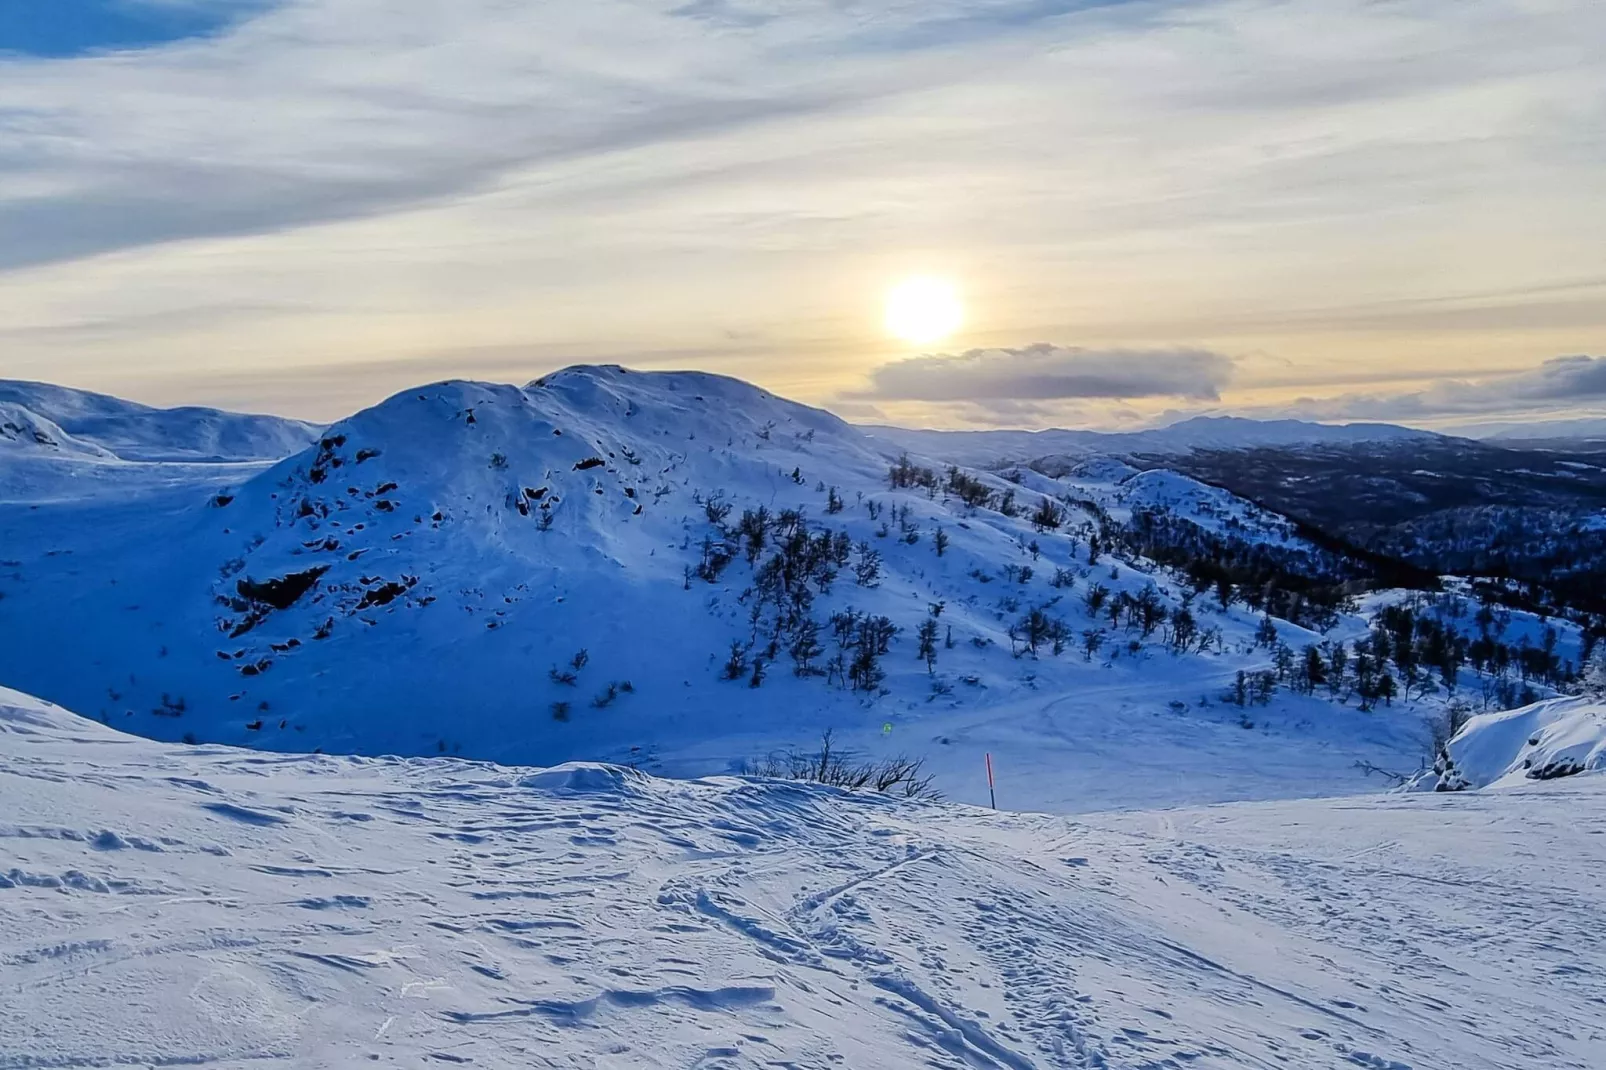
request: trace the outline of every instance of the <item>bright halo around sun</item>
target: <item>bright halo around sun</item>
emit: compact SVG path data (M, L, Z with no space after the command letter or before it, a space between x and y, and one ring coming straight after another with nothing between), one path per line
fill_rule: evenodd
M943 340L958 330L963 318L963 307L954 284L944 280L928 277L913 277L900 282L887 295L885 310L885 326L891 334L913 345L924 346Z

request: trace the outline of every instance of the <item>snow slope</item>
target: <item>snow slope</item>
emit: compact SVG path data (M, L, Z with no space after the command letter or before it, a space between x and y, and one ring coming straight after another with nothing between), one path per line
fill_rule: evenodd
M319 433L314 425L275 416L241 414L197 407L158 409L104 395L37 382L0 380L0 424L14 422L7 414L22 411L62 433L89 455L150 462L278 460L309 445Z
M0 448L6 451L8 459L18 456L61 456L82 459L113 460L115 455L94 443L76 438L51 421L14 402L0 402Z
M1011 805L1073 809L1367 790L1356 761L1410 768L1420 752L1420 715L1403 709L1365 713L1316 697L1286 695L1250 716L1218 703L1237 671L1265 667L1270 654L1252 647L1256 614L1199 605L1200 628L1220 628L1220 644L1180 654L1116 628L1094 655L1080 650L1082 632L1105 625L1083 601L1093 586L1178 604L1182 594L1150 564L1109 557L1087 564L1088 511L1072 504L1058 530L1035 530L1028 515L1046 495L1109 499L1122 491L1024 473L1017 487L992 474L976 478L1018 500L1011 516L917 486L890 490L884 447L835 417L718 376L576 367L522 388L455 381L410 390L328 429L313 446L272 466L128 465L109 481L91 464L0 505L0 679L142 735L292 751L463 756L536 764L602 758L674 773L709 773L836 728L849 747L926 755L954 798L984 799L978 773L989 750L1011 771ZM884 614L900 631L887 645L881 686L855 691L822 676L795 676L788 652L765 649L775 608L758 605L756 576L780 535L751 563L740 554L711 581L692 572L746 509L797 510L811 539L845 540L846 555L803 586L829 654L831 613ZM1009 630L1034 607L1065 623L1070 650L1015 657ZM916 629L941 606L934 671L917 656ZM738 680L721 679L733 640L748 662ZM880 557L879 576L861 583L862 546ZM754 657L768 661L761 687L748 686ZM1287 624L1281 631L1296 647L1317 637ZM1150 489L1189 502L1169 482ZM1221 493L1183 479L1212 503Z
M1586 698L1549 699L1518 709L1475 715L1448 744L1451 768L1417 786L1445 790L1509 786L1527 781L1552 779L1606 769L1606 703Z
M674 783L595 764L535 770L434 759L399 760L277 755L137 740L9 691L0 694L0 1067L180 1065L808 1068L1209 1068L1549 1070L1606 1066L1606 964L1598 874L1606 867L1606 780L1593 775L1484 795L1423 795L1064 818L917 805L794 785L724 779Z
M1161 509L1214 533L1230 533L1264 542L1286 543L1296 538L1296 528L1290 521L1228 491L1168 470L1154 469L1135 474L1119 483L1114 502L1129 512L1145 509Z

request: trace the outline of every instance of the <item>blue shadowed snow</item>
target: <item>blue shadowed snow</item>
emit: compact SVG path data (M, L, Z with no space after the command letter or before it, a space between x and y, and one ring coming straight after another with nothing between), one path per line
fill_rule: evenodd
M218 33L274 5L275 0L0 0L0 57L20 55L53 58L65 58L108 51L145 49L181 40Z

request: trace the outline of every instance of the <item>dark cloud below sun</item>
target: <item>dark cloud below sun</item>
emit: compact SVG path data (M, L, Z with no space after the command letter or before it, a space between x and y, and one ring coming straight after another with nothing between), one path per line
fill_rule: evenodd
M871 373L869 386L847 396L870 400L976 404L991 409L1013 410L1022 404L1071 399L1126 399L1172 397L1195 401L1216 401L1235 370L1232 358L1200 348L1135 349L1092 349L1039 343L1022 348L974 349L961 354L922 355L881 365Z

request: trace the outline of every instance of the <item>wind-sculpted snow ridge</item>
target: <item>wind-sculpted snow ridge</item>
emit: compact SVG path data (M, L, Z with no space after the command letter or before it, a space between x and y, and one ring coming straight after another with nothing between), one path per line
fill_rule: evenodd
M1507 787L1537 780L1550 780L1606 769L1606 702L1584 697L1550 699L1516 709L1478 715L1471 718L1449 742L1446 758L1441 760L1437 769L1412 783L1415 790L1459 791L1471 788Z
M277 755L137 740L14 692L0 692L0 1068L177 1065L813 1068L1083 1068L1296 1066L1308 1070L1599 1068L1606 1059L1606 956L1597 877L1606 863L1606 779L1585 776L1487 795L1414 795L1061 819L913 803L801 785L723 778L681 783L589 763L538 771L465 762Z
M280 417L242 414L198 407L159 409L104 395L41 383L0 379L0 426L18 421L4 415L7 409L21 410L54 430L46 436L62 440L61 449L76 448L81 455L135 462L231 462L277 460L305 447L318 433L313 425ZM0 429L0 442L7 437Z

